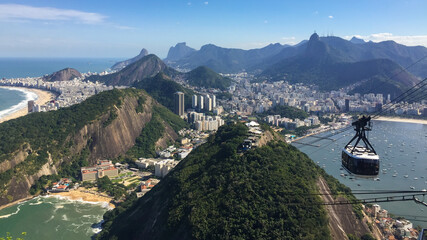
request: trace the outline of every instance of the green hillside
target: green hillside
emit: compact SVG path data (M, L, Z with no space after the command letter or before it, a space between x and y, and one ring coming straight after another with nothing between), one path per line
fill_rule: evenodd
M226 90L231 84L232 80L228 77L224 77L215 72L209 68L205 66L201 66L189 72L184 75L190 85L199 87L212 88L217 88L222 90Z
M155 76L149 78L145 78L138 82L133 85L136 88L143 89L151 95L155 99L164 106L173 111L174 107L174 93L180 91L184 93L185 98L184 100L185 104L185 108L191 108L191 98L195 93L190 89L184 87L180 84L172 80L166 74L160 73Z
M263 116L272 115L279 115L282 117L284 117L292 119L298 119L302 120L308 117L308 114L304 111L300 109L294 107L283 105L285 106L277 105L276 106L270 109L269 109L265 112L259 115L265 117Z
M184 121L164 107L152 100L148 94L138 89L132 89L114 90L103 92L89 98L82 103L55 111L32 114L0 124L0 163L6 162L11 165L0 173L0 205L26 196L29 188L28 184L25 179L33 176L51 159L52 163L48 167L56 167L60 175L79 179L79 168L89 164L89 156L99 159L109 156L125 154L131 144L136 142L135 148L139 148L138 154L154 148L156 143L163 135L167 128L175 132L188 125ZM150 131L150 127L137 130L136 126L131 123L137 123L141 126L148 125L153 121L160 134L151 136L151 141L134 141L137 136ZM124 140L128 147L118 146L114 143L119 141ZM118 131L122 133L120 140L114 139L114 134ZM24 156L20 162L15 163L18 156ZM86 132L82 137L81 132L84 128ZM20 184L22 178L26 184Z
M240 155L237 150L246 136L248 129L242 124L222 126L215 135L209 137L208 142L195 150L173 170L155 187L143 197L137 200L133 198L114 210L105 214L102 233L96 237L100 239L330 239L326 213L321 205L319 196L306 194L317 192L316 179L322 172L307 156L295 148L283 142L271 142L267 145Z

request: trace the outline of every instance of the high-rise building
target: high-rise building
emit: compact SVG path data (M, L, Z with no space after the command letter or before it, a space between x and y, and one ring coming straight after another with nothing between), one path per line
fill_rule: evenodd
M204 108L204 97L202 96L198 96L198 101L197 106L198 104L198 109L201 110Z
M349 99L345 99L345 112L349 112L350 110L350 100Z
M214 95L212 95L212 108L216 108L216 96Z
M33 108L35 104L36 103L32 100L28 101L28 112L33 112Z
M205 100L204 104L205 103L204 109L207 111L212 111L212 97L211 99L209 95L206 95Z
M198 108L197 107L198 98L197 95L193 95L192 98L192 108L194 109Z
M174 98L174 105L175 103L174 111L177 115L182 116L184 115L184 97L184 93L182 92L176 92Z

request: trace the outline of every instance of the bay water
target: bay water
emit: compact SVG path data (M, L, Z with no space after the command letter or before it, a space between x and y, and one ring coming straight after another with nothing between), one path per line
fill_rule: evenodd
M342 169L341 160L341 150L355 134L355 130L351 129L345 132L331 136L337 141L332 141L327 139L321 140L309 137L300 142L310 143L313 145L320 145L320 147L308 146L297 144L293 144L298 148L305 153L328 173L336 178L342 183L349 187L354 191L378 191L382 190L405 191L421 191L427 188L427 125L412 123L377 121L373 121L373 129L369 134L369 139L371 143L380 157L380 172L378 176L370 178L351 176L346 170ZM381 207L387 209L389 213L406 218L417 225L427 228L427 207L416 203L413 201L391 202L378 203ZM360 199L364 199L373 198L381 196L399 196L408 194L362 195L355 195ZM326 136L331 134L328 132L318 136ZM427 195L425 199L419 199L427 202Z

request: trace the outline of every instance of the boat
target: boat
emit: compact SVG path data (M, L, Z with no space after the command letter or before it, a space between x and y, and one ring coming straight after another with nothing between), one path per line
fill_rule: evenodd
M408 178L410 176L408 175L404 175L405 178Z
M371 117L366 117L364 116L351 124L356 132L355 136L351 139L343 149L342 152L342 164L345 169L351 173L358 175L370 176L374 176L378 175L379 171L379 155L375 151L366 136L366 131L371 131ZM364 144L364 146L357 146L361 140ZM356 139L356 143L353 145L350 144Z
M414 190L416 188L414 186L410 186L410 189Z

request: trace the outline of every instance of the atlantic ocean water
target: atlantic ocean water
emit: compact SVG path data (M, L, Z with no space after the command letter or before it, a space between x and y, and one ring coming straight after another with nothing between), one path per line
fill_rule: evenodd
M74 68L83 73L89 72L102 72L109 68L121 59L111 58L0 58L0 78L15 78L34 77L38 77L58 71L65 68Z
M28 201L0 210L0 237L5 237L7 232L11 233L15 238L20 237L22 232L28 233L25 239L90 239L95 233L100 231L100 222L104 213L108 210L108 204L91 204L81 201L72 201L65 198L45 197L38 197ZM52 59L30 58L0 58L0 78L12 78L35 77L41 76L52 73L67 67L74 68L81 72L102 72L111 66L120 59ZM26 106L28 100L34 100L38 97L33 93L21 90L0 88L0 118L14 111Z

